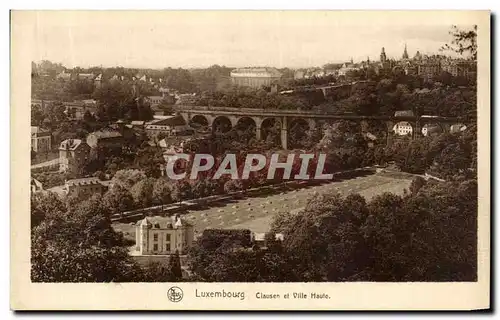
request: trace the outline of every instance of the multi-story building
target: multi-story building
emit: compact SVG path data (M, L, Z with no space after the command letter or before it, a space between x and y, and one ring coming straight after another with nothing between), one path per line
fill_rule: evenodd
M87 109L84 103L80 101L73 101L75 102L70 102L64 103L65 109L65 113L69 119L74 120L82 120Z
M441 64L439 60L435 59L428 59L420 62L417 66L417 74L422 77L426 79L431 79L436 76L440 74L441 70Z
M251 87L254 88L259 88L263 86L270 86L273 84L277 83L281 80L282 74L277 69L268 67L262 68L244 68L234 69L230 74L231 80L234 85Z
M93 81L95 77L96 76L92 73L80 73L76 74L76 79L82 80Z
M39 191L43 191L43 186L41 182L33 178L31 178L31 184L30 182L31 192L34 193Z
M306 75L306 71L302 70L296 70L294 73L294 79L297 80L304 79Z
M394 61L387 58L384 47L381 47L380 61L375 63L370 63L370 67L371 69L372 67L375 72L375 73L380 74L382 70L388 70L392 69L395 63Z
M139 221L136 225L136 243L135 250L141 255L164 255L173 254L177 251L181 254L185 254L192 245L194 236L193 226L187 222L182 220L179 215L174 215L171 222L162 224L155 221L151 222L147 217Z
M180 105L194 105L197 103L198 99L198 97L194 94L188 93L190 94L178 94L174 95L175 104ZM172 101L172 99L169 100Z
M31 126L31 146L32 150L38 153L47 153L51 151L51 140L52 136L50 132L37 126Z
M107 187L101 183L98 177L90 177L88 178L83 178L67 180L63 188L65 194L69 197L76 197L80 199L85 199L90 197L95 194L103 194L107 189Z
M408 135L412 135L413 131L413 127L412 126L409 122L403 121L401 121L394 125L393 129L394 133L401 136Z
M466 130L468 128L463 124L454 124L450 126L450 133L455 134L453 133L458 133Z
M471 60L457 59L444 59L442 62L442 70L449 73L453 76L457 77L458 76L469 78L476 76L477 69L476 68L476 62Z
M97 88L101 87L103 78L103 76L104 75L100 74L98 76L94 78L94 86Z
M78 174L85 164L89 157L90 153L90 148L86 142L79 139L68 139L60 143L59 149L59 170L62 172L67 172L75 174Z
M45 100L35 99L31 99L31 107L37 107L42 109L42 110L47 106L55 102L56 101L50 100Z
M341 76L346 76L351 72L360 70L360 67L352 62L352 59L350 63L344 63L338 71L338 75Z
M64 70L56 76L56 79L66 81L71 80L72 75L70 74L72 73L67 73L66 70Z
M441 134L443 131L439 125L437 124L425 124L422 128L422 135L425 136L431 136Z
M157 137L161 133L167 136L172 136L185 134L186 135L195 133L194 131L185 121L181 116L165 116L164 119L151 121L146 124L145 128L147 135L151 138Z
M163 102L163 96L147 96L146 99L150 104L151 108L153 108L159 105Z
M121 148L124 142L123 135L119 132L115 130L111 129L101 129L101 130L93 132L88 135L86 139L87 144L92 148L102 147L113 148Z

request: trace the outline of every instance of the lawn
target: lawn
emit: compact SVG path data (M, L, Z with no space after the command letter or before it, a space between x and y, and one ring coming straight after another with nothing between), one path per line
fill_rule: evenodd
M264 232L268 231L272 219L275 214L282 211L286 212L297 211L304 207L308 199L316 193L330 192L335 191L345 196L352 193L358 193L368 200L374 196L387 192L402 194L404 189L408 188L412 180L392 177L382 174L372 174L370 175L299 189L285 191L280 193L244 199L237 199L214 204L209 207L186 211L182 216L195 225L195 235L200 233L207 228L247 228L255 232ZM126 238L135 241L135 227L131 223L113 223L115 230L124 232ZM166 223L171 221L169 217L155 216L153 220Z

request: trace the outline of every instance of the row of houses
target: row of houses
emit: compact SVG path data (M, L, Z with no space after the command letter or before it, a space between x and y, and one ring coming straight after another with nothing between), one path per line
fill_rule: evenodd
M371 68L377 75L383 70L400 71L409 74L418 75L426 79L430 79L441 74L441 72L447 72L453 76L461 76L467 78L472 78L476 76L477 68L477 62L472 60L433 55L424 55L417 51L414 56L410 59L407 49L406 44L401 59L388 59L384 48L381 49L380 57L380 61L370 61L369 57L365 60L354 64L352 57L349 62L338 64L336 68L313 68L297 70L294 75L294 79L298 79L319 78L329 76L347 76L349 72L358 71L365 71Z
M87 177L85 178L70 179L65 181L64 185L60 186L53 187L47 190L56 194L63 198L68 197L74 197L78 198L83 199L87 198L95 194L103 194L112 187L112 180L105 181L100 179L96 177ZM32 177L30 186L33 193L38 192L43 192L45 191L41 182L36 179Z
M151 141L157 141L161 134L165 137L189 136L194 134L194 130L187 124L181 116L164 116L159 119L155 119L147 122L143 121L133 121L129 123L121 120L110 126L94 132L89 133L85 139L68 139L61 142L59 146L59 163L61 172L69 172L78 174L82 166L85 164L89 157L91 149L95 149L101 147L114 149L117 148L123 148L128 141L135 136L139 135L139 131L145 131Z
M96 73L86 73L68 72L64 69L62 72L56 75L56 79L64 81L84 80L92 81L97 85L101 84L104 81L138 81L146 83L156 84L160 84L166 81L160 77L154 78L143 73L138 73L132 76L128 75L121 75L117 74L109 75L105 75L102 73L94 74Z
M401 136L409 135L413 134L414 129L412 124L406 121L401 121L394 125L393 130L394 134ZM443 128L437 124L426 124L422 127L421 132L423 136L428 136L440 134L444 132ZM461 132L466 130L468 128L463 124L453 124L450 128L450 133L456 133Z

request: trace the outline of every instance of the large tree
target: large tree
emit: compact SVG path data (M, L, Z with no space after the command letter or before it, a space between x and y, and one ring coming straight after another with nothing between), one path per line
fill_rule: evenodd
M64 214L50 217L32 230L31 280L35 282L116 282L133 281L137 276L138 268L130 259L121 234L117 234L112 228L108 210L102 205L102 200L98 195L89 200L81 203Z
M458 53L462 55L465 54L474 60L477 59L477 24L468 29L462 29L454 25L450 32L451 37L452 35L452 40L450 44L446 44L441 50L450 50L454 52Z
M147 178L142 180L141 180L134 184L130 190L135 203L137 206L142 208L149 207L153 204L154 195L153 190L154 192L154 187L155 179L151 178Z
M155 182L153 188L153 199L160 203L162 206L166 204L168 204L172 202L171 191L171 186L167 179L163 178L158 178Z
M119 184L114 186L104 194L103 199L103 203L112 214L122 213L122 212L133 209L134 205L134 200L132 195L130 191Z

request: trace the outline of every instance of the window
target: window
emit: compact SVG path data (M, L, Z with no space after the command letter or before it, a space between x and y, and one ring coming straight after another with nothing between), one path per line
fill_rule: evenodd
M153 239L154 241L158 241L158 234L154 233L156 234L153 234Z
M153 251L158 251L158 244L154 244L153 247Z
M170 250L171 252L171 234L166 234L165 251L169 252Z

